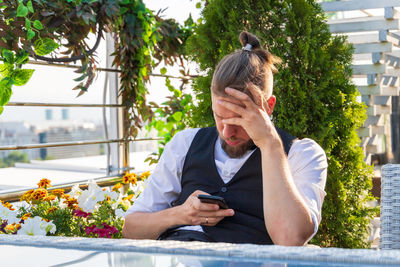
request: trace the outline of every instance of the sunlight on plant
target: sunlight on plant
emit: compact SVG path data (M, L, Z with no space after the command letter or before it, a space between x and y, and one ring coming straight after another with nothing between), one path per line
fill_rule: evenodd
M121 183L114 185L111 190L108 188L101 188L92 180L88 182L88 189L82 190L75 184L67 195L63 189L51 189L51 181L45 178L41 179L36 189L28 190L20 199L21 202L14 205L0 201L0 234L6 234L29 235L33 236L43 235L95 237L116 238L122 238L121 233L124 221L125 213L135 200L145 188L145 181L149 176L151 172L145 172L139 175L132 173L126 173L122 179Z

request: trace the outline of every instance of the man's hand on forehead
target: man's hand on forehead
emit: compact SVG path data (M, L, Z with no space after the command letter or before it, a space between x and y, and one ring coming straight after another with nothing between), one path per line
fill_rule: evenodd
M231 87L227 87L225 91L228 95L229 96L238 101L232 101L233 103L243 107L247 106L246 105L243 101L244 99L248 100L245 96L245 95L249 97L250 100L258 106L262 108L262 110L266 111L265 105L266 100L261 90L257 86L250 82L249 82L246 87L247 90L244 92L235 88ZM241 93L242 96L238 96L240 95L235 93L237 92Z
M236 125L243 127L249 136L254 142L259 147L266 142L267 132L271 133L273 126L267 111L266 108L268 104L262 95L255 86L250 86L249 90L255 100L247 94L238 90L231 88L225 88L225 92L236 101L230 101L221 99L217 100L218 104L234 113L239 115L239 117L224 118L221 123ZM242 105L238 104L239 101Z

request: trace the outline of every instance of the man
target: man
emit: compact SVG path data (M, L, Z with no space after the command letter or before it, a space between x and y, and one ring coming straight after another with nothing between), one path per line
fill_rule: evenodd
M190 129L177 133L167 145L161 158L144 191L128 212L122 234L127 238L152 239L191 240L242 243L291 245L303 245L316 233L321 217L321 207L325 194L324 190L327 166L325 153L313 140L305 139L299 140L274 126L270 119L276 100L272 93L274 65L280 61L261 47L257 37L245 31L239 36L244 49L226 56L218 65L214 74L211 91L213 112L217 128ZM224 197L230 209L221 209L215 204L203 203L196 197L200 194L209 194Z

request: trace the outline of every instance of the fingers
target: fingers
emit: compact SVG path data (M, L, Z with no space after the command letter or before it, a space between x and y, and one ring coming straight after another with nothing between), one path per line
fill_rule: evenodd
M222 210L214 211L202 211L198 213L198 216L201 217L222 217L233 216L234 214L234 213L233 209L220 209Z
M243 116L246 112L246 110L242 107L238 105L231 102L222 100L218 100L217 103L227 109L235 113L240 116Z
M265 106L265 98L263 94L259 88L252 83L248 83L248 88L253 97L254 100L256 105L260 106L264 111L266 111Z
M215 212L213 216L212 213L210 216L206 214L201 214L200 219L200 223L201 225L214 226L218 223L224 218L228 216L232 216L234 215L234 211L231 209L227 210L220 210L225 212L222 213L222 216L214 215L216 214Z
M243 103L247 108L251 107L255 107L256 105L249 95L245 94L245 93L235 89L227 87L226 89L225 87L225 91L228 95L232 96ZM234 105L237 106L239 105Z
M202 219L202 220L200 224L202 225L209 226L214 226L224 218L225 217L205 217L203 218Z

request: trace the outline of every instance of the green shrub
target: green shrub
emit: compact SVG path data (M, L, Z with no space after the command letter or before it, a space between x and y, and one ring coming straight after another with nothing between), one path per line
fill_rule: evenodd
M300 138L308 137L317 141L326 151L329 166L326 188L327 195L323 207L323 218L317 235L313 238L312 243L325 246L361 248L370 246L367 240L369 222L375 211L364 204L372 197L367 193L371 188L372 169L363 162L363 152L359 145L360 141L355 130L361 126L366 118L365 106L357 102L357 90L350 80L352 47L346 44L344 38L331 35L325 20L325 16L319 5L311 0L285 0L281 1L267 0L209 0L202 13L203 22L196 27L195 32L188 40L187 51L191 58L200 64L201 70L207 73L206 77L197 78L194 83L194 89L198 103L193 112L193 126L201 127L213 125L209 90L213 71L216 65L222 58L240 47L238 36L241 31L246 30L257 35L272 53L282 58L283 63L275 77L274 94L278 97L273 119L275 124Z

